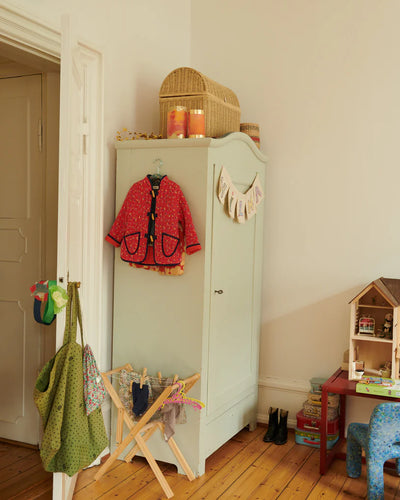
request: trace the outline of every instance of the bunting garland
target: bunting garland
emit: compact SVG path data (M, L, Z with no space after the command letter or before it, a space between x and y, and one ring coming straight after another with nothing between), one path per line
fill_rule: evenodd
M234 185L225 167L222 166L219 180L218 191L218 200L224 205L227 199L227 207L229 216L233 219L242 224L247 220L251 219L255 214L258 206L264 198L264 193L258 172L251 186L246 193L241 193Z

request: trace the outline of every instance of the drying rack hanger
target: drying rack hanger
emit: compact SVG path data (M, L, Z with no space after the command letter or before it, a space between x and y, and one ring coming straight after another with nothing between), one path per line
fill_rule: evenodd
M149 379L147 372L147 368L145 366L143 369L142 375L141 373L139 384L140 384L140 389L142 389L144 383L148 381ZM179 378L178 374L175 374L172 380L172 384L176 384ZM160 384L161 384L162 374L161 376L161 371L157 371L157 377ZM123 366L122 368L124 369L128 368L131 371L133 371L132 365L128 364ZM132 389L133 381L131 381L130 386L130 392L132 392ZM111 375L115 372L112 370L107 374ZM117 370L121 369L121 367L118 369Z

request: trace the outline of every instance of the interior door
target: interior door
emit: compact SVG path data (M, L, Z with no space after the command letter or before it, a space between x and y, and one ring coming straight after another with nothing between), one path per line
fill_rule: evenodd
M44 182L44 161L39 144L38 133L41 121L41 102L42 84L40 75L0 79L0 137L2 138L0 152L0 313L1 323L0 376L0 393L2 398L0 408L0 437L32 444L39 443L39 416L33 400L33 389L41 361L40 351L42 327L33 319L30 286L42 278L42 256L44 236L43 188Z

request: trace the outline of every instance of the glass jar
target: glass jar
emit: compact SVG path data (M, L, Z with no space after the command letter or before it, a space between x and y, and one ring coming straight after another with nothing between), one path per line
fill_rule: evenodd
M188 138L205 138L205 117L204 110L200 109L190 109L188 115Z
M187 108L183 106L176 106L167 113L167 139L178 138L185 138L187 130Z

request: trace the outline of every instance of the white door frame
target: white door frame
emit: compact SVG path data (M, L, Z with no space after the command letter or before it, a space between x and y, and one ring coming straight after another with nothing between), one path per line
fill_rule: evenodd
M83 225L85 232L82 251L74 254L80 259L81 276L70 276L71 280L82 281L81 301L84 313L84 326L87 340L97 356L101 355L102 341L101 320L103 253L103 171L104 167L103 112L103 62L102 53L88 45L79 43L79 47L85 63L84 79L86 84L90 86L90 92L87 92L86 121L81 129L82 140L85 141L83 163L85 171L85 180L82 189L84 203L83 216ZM0 42L29 53L33 57L45 63L62 64L61 55L61 33L38 20L33 19L30 14L18 12L8 7L0 5ZM69 150L61 145L64 137L60 136L59 173L59 192L65 195L59 196L58 219L58 259L57 266L58 278L62 277L66 286L69 253L66 249L69 242L69 218L65 215L68 207L62 206L68 198L69 182L68 178ZM53 499L72 499L74 485L65 474L56 473L53 479ZM57 348L62 341L63 320L61 317L57 329ZM63 122L66 108L61 101L60 114L60 126Z
M53 63L60 64L61 44L61 35L58 31L47 26L39 21L33 19L31 15L21 13L0 4L0 41L29 53L34 56Z

